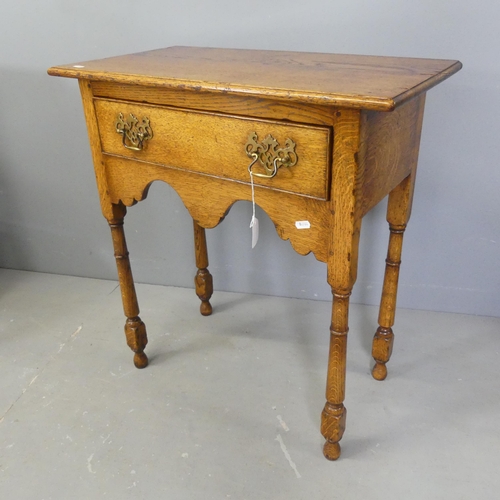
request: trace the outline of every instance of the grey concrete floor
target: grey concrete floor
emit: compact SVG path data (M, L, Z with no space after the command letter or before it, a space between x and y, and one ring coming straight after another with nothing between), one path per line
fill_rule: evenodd
M198 314L199 301L192 290L138 284L138 293L150 340L147 350L151 363L144 371L135 369L122 330L123 320L119 291L115 282L0 269L0 499L96 499L364 499L500 499L500 376L500 319L399 309L395 330L397 336L387 381L377 382L370 377L370 345L378 314L374 307L352 305L348 353L347 398L348 418L341 459L334 463L324 460L318 419L323 406L329 334L330 303L218 292L213 296L214 314L206 319Z

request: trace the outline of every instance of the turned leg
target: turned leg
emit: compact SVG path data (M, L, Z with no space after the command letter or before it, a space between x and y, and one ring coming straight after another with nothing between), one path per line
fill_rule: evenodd
M389 360L392 353L394 336L392 329L394 323L395 315L397 292L403 236L405 226L395 226L390 223L390 235L382 295L378 320L379 326L376 332L373 340L372 353L375 363L372 372L373 377L378 380L384 380L387 375L387 369L386 364Z
M341 450L339 442L345 430L346 410L343 404L345 396L346 356L348 325L348 313L350 292L339 292L332 289L333 296L332 317L330 332L330 344L328 368L326 396L327 401L322 413L321 426L321 433L326 440L323 450L325 457L330 460L336 460L340 455Z
M321 415L321 432L326 441L323 450L324 456L331 461L339 458L341 451L339 442L344 434L346 422L346 409L344 405L346 373L346 358L350 294L356 280L357 273L359 238L361 227L361 196L360 192L362 169L358 162L360 138L360 128L359 115L356 111L338 109L335 114L335 141L332 174L332 185L329 227L326 234L328 238L327 279L333 295L326 391L326 402Z
M389 223L390 234L383 288L378 321L379 325L373 340L372 355L376 362L371 373L376 380L384 380L387 375L386 364L389 360L392 353L394 337L392 329L395 318L396 304L398 283L404 231L410 216L412 196L414 185L414 173L408 177L390 193L387 214L387 219Z
M126 213L126 208L122 205L114 205L114 218L108 221L111 230L115 256L117 267L124 311L127 318L125 325L125 333L128 345L134 352L134 363L137 368L145 368L148 364L148 359L145 353L143 352L148 342L145 325L139 317L139 309L134 284L123 227L124 217Z
M212 307L209 301L213 292L213 281L212 276L208 270L208 257L205 232L205 229L200 226L193 220L194 228L195 254L196 265L198 270L194 280L196 289L196 293L200 300L201 300L200 311L202 315L207 316L212 313Z

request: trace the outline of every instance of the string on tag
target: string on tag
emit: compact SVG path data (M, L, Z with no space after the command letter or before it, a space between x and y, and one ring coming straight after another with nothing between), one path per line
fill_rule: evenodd
M259 222L255 214L255 198L254 181L253 176L251 168L257 159L256 157L254 161L249 167L250 179L251 183L252 205L252 216L249 228L250 227L252 231L252 249L255 247L258 241L259 233Z

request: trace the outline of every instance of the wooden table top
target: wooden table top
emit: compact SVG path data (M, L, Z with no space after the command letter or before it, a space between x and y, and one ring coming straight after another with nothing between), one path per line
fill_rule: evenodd
M417 95L426 91L460 70L462 66L459 61L446 60L295 52L185 47L172 47L145 52L54 67L48 70L50 75L128 84L263 97L307 103L324 104L384 111L389 111Z

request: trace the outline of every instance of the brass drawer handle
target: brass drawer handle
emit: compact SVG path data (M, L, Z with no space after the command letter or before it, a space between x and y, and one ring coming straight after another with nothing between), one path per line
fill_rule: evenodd
M261 143L257 142L258 138L256 131L249 134L245 148L246 155L253 159L247 170L254 176L264 178L272 178L276 175L279 168L284 166L289 167L296 165L298 157L295 151L296 143L288 137L285 142L285 147L280 148L277 140L269 133ZM251 171L257 161L259 161L264 168L265 174Z
M249 156L254 159L253 160L248 167L248 170L251 175L256 177L265 178L272 178L276 175L278 168L279 168L277 164L280 160L280 158L276 158L273 162L273 169L271 173L269 174L264 174L256 172L253 172L252 169L254 165L259 159L259 155L256 153L251 153Z
M116 132L122 135L122 142L124 147L131 150L138 151L143 150L144 146L144 142L153 138L153 132L150 123L149 118L144 117L140 122L136 116L130 113L126 120L121 112L119 114L115 123Z

